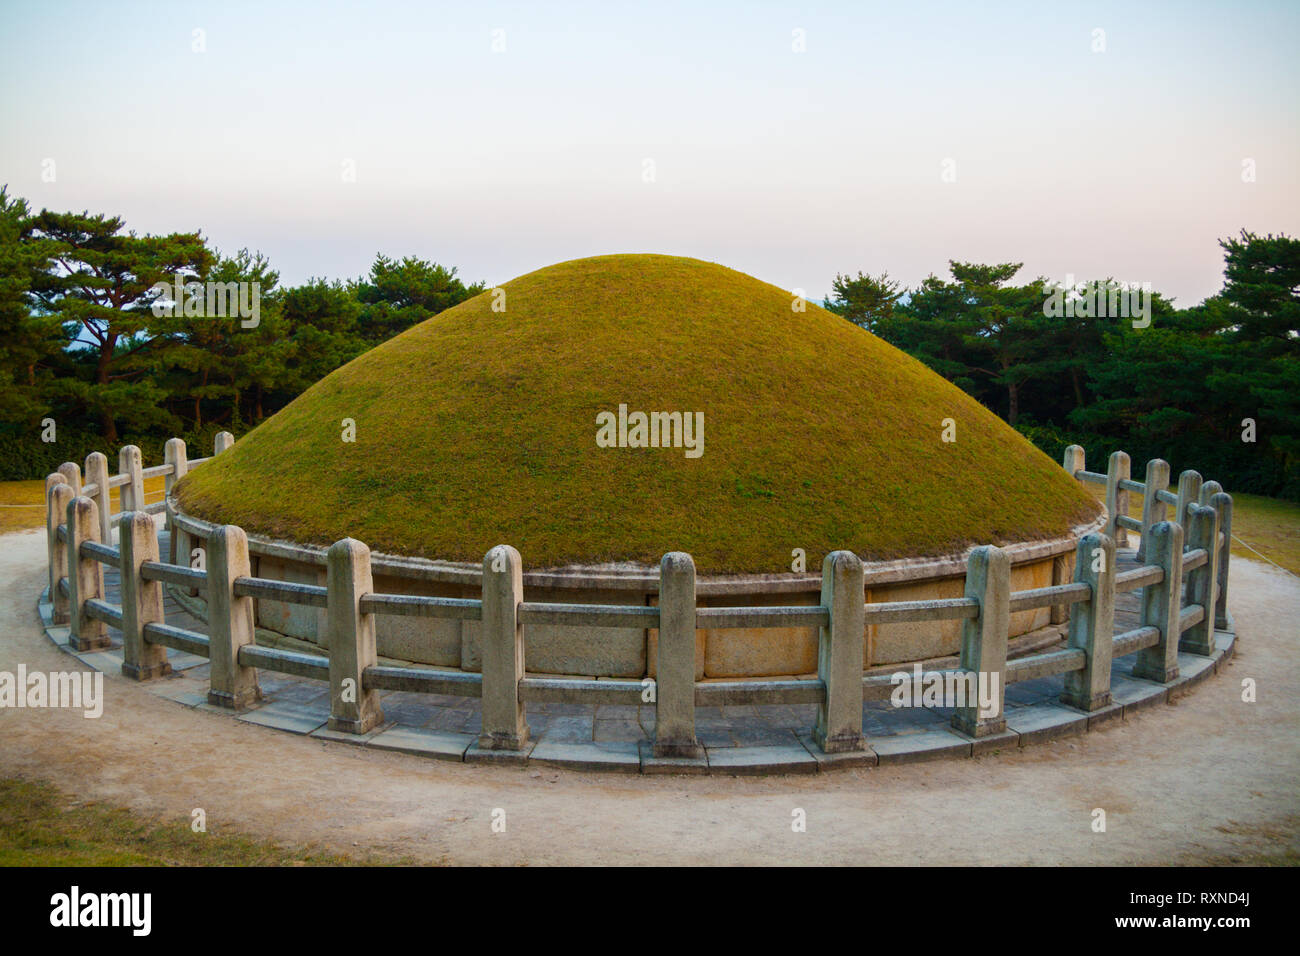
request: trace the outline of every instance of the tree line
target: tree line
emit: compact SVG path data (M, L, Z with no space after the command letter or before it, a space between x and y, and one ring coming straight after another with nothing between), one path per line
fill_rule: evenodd
M40 477L64 461L130 441L156 461L163 439L177 434L206 449L219 429L241 434L331 371L396 334L483 291L485 284L463 282L456 269L420 259L377 256L367 276L347 281L316 278L285 288L264 255L246 250L223 256L199 232L141 237L112 215L31 210L26 201L0 188L0 479ZM1300 500L1300 240L1246 233L1220 241L1225 260L1223 289L1198 305L1180 309L1158 291L1122 289L1108 279L1065 290L1041 277L1017 282L1022 263L949 263L947 279L933 275L907 290L886 274L837 274L824 306L916 357L983 403L1056 458L1069 443L1082 444L1097 471L1115 448L1129 451L1137 466L1152 456L1204 471L1232 489ZM209 316L212 287L258 289L256 319ZM176 301L178 285L196 290L183 311ZM1142 310L1114 311L1127 294ZM1080 291L1098 289L1095 303Z
M1144 461L1157 457L1169 460L1174 469L1193 468L1235 490L1300 500L1300 239L1244 232L1220 241L1225 263L1223 289L1198 305L1180 309L1156 290L1128 288L1108 279L1065 285L1040 278L1016 283L1022 263L981 264L950 261L948 279L930 275L916 289L905 289L886 274L837 274L825 306L929 365L995 412L1058 460L1067 444L1084 445L1091 470L1103 471L1110 451L1129 451L1139 481ZM1141 300L1144 314L1115 314L1126 295Z
M121 218L89 213L32 212L25 200L0 190L0 479L39 477L63 461L131 441L155 459L163 439L178 434L208 449L216 430L243 432L270 415L329 372L424 319L484 291L484 283L465 283L454 269L415 257L394 259L378 254L367 276L348 281L314 278L299 286L284 287L265 256L246 250L223 256L198 232L153 236L130 232ZM256 290L256 321L243 320L228 309L210 315L207 288L236 291L242 284L245 296ZM175 302L178 280L185 303Z

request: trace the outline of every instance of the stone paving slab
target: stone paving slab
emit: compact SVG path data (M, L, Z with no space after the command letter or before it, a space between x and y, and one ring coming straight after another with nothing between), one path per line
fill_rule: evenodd
M389 750L446 760L463 761L466 752L478 739L473 735L398 726L385 727L365 739L365 746L376 749ZM325 739L337 739L357 736L324 730L312 735Z
M1184 692L1190 687L1206 679L1214 673L1216 662L1214 658L1180 652L1178 656L1179 677L1169 685L1170 700L1177 694Z
M1096 710L1087 712L1079 711L1081 713L1086 713L1088 730L1090 731L1112 721L1120 721L1123 717L1124 708L1122 704L1114 702L1113 698L1111 703Z
M247 713L249 711L238 711L212 703L208 699L205 693L204 700L200 703L195 705L194 709L208 713L223 716L238 716L243 713Z
M796 736L799 742L816 762L819 772L837 769L877 766L879 756L870 745L864 745L863 750L831 754L823 753L813 740L811 733L805 732Z
M1126 719L1130 714L1139 710L1167 702L1168 685L1139 678L1117 676L1113 675L1111 683L1112 702L1120 705L1123 709L1123 715Z
M869 741L878 758L879 765L912 762L948 756L972 756L972 741L946 729L936 729L891 737L873 739Z
M944 712L935 708L917 707L895 707L888 701L872 701L864 705L863 720L863 732L869 737L879 737L922 732L947 725L951 718L951 710Z
M779 773L817 773L818 763L792 734L789 743L771 746L738 746L708 751L709 770L711 774L741 775Z
M955 728L950 728L950 732L962 740L970 742L972 756L1019 748L1020 744L1020 735L1012 730L1005 730L980 737L973 737Z
M208 659L191 653L174 649L168 649L167 660L174 671L182 671L208 664Z
M595 705L595 716L597 720L629 720L633 722L644 721L654 722L654 708L644 704L644 713L641 705L607 704ZM565 708L567 713L580 713L581 705L566 703L558 705Z
M497 750L488 750L480 747L475 737L475 742L465 751L464 760L468 763L490 763L508 766L522 766L526 765L532 752L536 745L536 741L530 740L526 743L523 749L517 751Z
M308 734L325 724L328 718L328 712L322 714L319 710L293 704L273 702L239 714L238 719L242 721L300 734Z
M537 738L559 743L589 743L593 741L593 717L589 714L582 716L559 716L537 719L529 718L530 729Z
M307 736L326 741L344 743L356 745L363 745L377 735L395 727L393 722L383 722L364 734L358 734L330 729L327 723L313 731Z
M648 728L644 729L636 720L622 719L598 719L594 723L594 740L598 743L635 743L654 733L654 721L649 722Z
M187 706L194 707L206 702L207 691L206 686L198 686L196 682L181 679L177 680L166 679L157 681L139 682L154 695L182 703Z
M1021 746L1042 742L1061 736L1083 734L1087 729L1087 716L1055 702L1045 702L1008 711L1007 716L1008 730L1019 734Z
M1047 701L1055 701L1063 690L1064 682L1061 674L1024 681L1018 681L1005 686L1005 706L1008 712L1017 707L1034 705Z
M534 748L529 760L530 764L552 765L587 771L611 771L641 773L641 762L638 745L634 742L617 742L576 744L550 740L543 738Z
M97 670L108 673L113 672L120 672L122 661L121 653L114 654L111 650L95 651L80 652L73 654L83 663Z

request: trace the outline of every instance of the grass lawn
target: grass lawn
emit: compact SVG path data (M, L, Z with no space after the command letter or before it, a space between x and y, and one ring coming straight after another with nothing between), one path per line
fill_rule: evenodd
M43 498L44 481L40 480L0 482L0 534L32 528L43 528L45 520ZM146 502L151 503L161 500L164 492L164 477L158 476L144 481ZM112 506L115 511L120 508L120 488L110 489Z
M1253 495L1233 493L1233 539L1232 554L1259 560L1266 560L1300 576L1300 503L1286 501ZM1133 517L1141 519L1142 498L1130 493L1128 512ZM1099 501L1104 499L1104 487L1090 484L1086 486Z
M174 820L147 819L125 809L76 801L47 783L0 778L0 866L164 866L191 865L334 866L359 863L404 863L410 861L369 856L359 859L321 852L312 848L298 849L252 839L212 826L207 833L193 833L190 819Z
M1300 503L1242 494L1233 496L1233 534L1235 539L1232 552L1246 557L1257 558L1261 556L1300 576ZM1246 548L1242 542L1251 545Z

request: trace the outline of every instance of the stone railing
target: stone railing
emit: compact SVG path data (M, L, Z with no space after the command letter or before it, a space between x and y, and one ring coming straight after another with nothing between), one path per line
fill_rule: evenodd
M143 470L138 447L122 448L119 474L110 477L103 454L88 456L85 485L74 462L46 478L49 590L55 623L69 625L69 646L81 651L107 646L109 625L122 630L124 675L146 681L168 673L167 647L197 654L210 660L209 703L239 711L260 699L259 668L330 683L330 729L364 735L383 720L379 692L384 690L479 697L482 715L479 750L507 757L528 745L527 704L542 702L655 705L654 761L685 767L704 758L695 730L696 707L761 704L814 704L817 710L812 738L822 755L850 757L864 748L863 702L889 698L896 680L864 669L867 625L960 620L963 628L959 664L942 675L996 674L996 699L957 706L952 722L955 730L976 740L1005 730L1004 691L1009 683L1064 674L1061 702L1088 714L1109 706L1112 659L1137 653L1134 675L1164 685L1179 679L1179 651L1209 657L1215 652L1215 628L1227 629L1227 578L1232 498L1194 472L1183 472L1176 494L1168 491L1169 465L1150 461L1143 484L1130 480L1128 455L1113 453L1107 474L1086 471L1081 447L1067 449L1064 467L1075 479L1105 486L1108 517L1104 530L1079 537L1072 581L1012 593L1008 553L995 545L976 547L967 554L964 597L865 604L863 563L852 551L832 551L823 562L819 606L698 606L694 561L687 553L671 552L660 561L658 606L530 602L524 598L522 558L512 546L498 545L484 555L479 599L374 592L369 547L345 538L328 548L325 586L252 576L247 536L236 526L213 527L206 537L205 568L190 567L187 550L161 561L154 505L144 506L144 478L165 475L168 487L208 459L187 460L184 441L171 439L162 466ZM658 631L656 677L636 680L529 676L524 669L529 625L654 628ZM779 628L810 627L818 629L817 679L696 681L697 628ZM476 621L481 629L482 672L379 664L374 633L377 614ZM254 601L267 600L324 609L327 655L257 645ZM1050 607L1068 607L1067 647L1007 660L1010 614ZM208 606L208 635L164 622L163 584L203 594ZM1139 627L1114 634L1115 595L1142 591ZM1131 531L1142 533L1136 566L1119 572L1115 551ZM121 573L121 604L105 600L103 569L107 564ZM1140 522L1126 515L1130 493L1145 499ZM122 488L122 510L112 516L108 489ZM214 454L231 447L233 436L221 433Z

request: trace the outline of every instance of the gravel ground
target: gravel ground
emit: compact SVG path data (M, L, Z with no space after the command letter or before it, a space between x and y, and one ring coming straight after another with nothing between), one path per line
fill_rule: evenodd
M316 741L189 709L147 693L115 673L106 675L104 715L95 721L68 710L0 709L0 775L44 779L85 800L105 801L169 820L188 821L193 808L205 809L210 833L231 829L257 837L345 852L410 857L420 861L473 864L1142 864L1296 860L1300 843L1300 580L1268 565L1233 557L1231 591L1240 644L1230 665L1180 699L1092 733L1011 753L805 777L751 778L661 778L463 765ZM0 670L67 670L81 667L43 637L34 605L45 580L43 532L0 535ZM1245 678L1257 681L1257 702L1241 701ZM1092 831L1094 808L1106 810L1106 833ZM791 829L796 809L806 812L806 833ZM505 831L493 832L493 816L504 812Z

